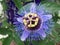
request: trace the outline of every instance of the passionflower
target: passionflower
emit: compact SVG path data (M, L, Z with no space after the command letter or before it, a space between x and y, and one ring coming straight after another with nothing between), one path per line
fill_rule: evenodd
M32 40L36 40L45 39L45 38L49 33L50 35L51 29L53 26L52 15L49 13L45 11L44 7L39 5L38 7L35 3L30 3L22 7L18 13L18 15L19 13L21 17L17 17L17 22L14 22L14 23L16 27L17 28L15 28L18 33L18 35L19 35L21 40L23 41L31 39Z

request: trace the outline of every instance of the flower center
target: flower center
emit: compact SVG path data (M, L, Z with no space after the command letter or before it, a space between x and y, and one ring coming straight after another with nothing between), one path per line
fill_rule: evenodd
M36 28L38 24L40 19L37 14L33 13L30 13L26 14L23 18L23 22L26 27L30 29Z

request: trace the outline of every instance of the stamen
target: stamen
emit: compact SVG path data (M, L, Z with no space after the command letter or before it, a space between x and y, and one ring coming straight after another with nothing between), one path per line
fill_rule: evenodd
M41 21L37 14L33 13L29 13L25 15L23 21L24 25L30 30L34 30L39 28L41 24Z

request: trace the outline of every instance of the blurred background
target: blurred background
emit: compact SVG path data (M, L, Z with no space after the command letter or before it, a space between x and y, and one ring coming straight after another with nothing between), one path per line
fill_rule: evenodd
M23 42L22 42L14 30L13 21L9 20L9 17L7 13L8 11L6 10L10 8L9 7L6 2L10 1L8 0L0 0L0 45L29 45L29 41ZM60 45L60 0L40 0L40 2L37 2L37 0L36 1L36 3L41 3L42 6L46 6L45 7L47 11L51 11L51 12L53 15L53 19L55 23L54 29L51 30L53 30L51 35L47 36L48 37L44 40L37 42L38 41L33 41L31 42L35 45ZM29 3L34 2L34 0L12 0L15 5L15 8L18 8L16 9L17 11L24 6L25 5ZM13 12L16 12L14 10L13 8ZM12 6L14 6L13 3ZM18 9L18 10L17 10L17 9Z

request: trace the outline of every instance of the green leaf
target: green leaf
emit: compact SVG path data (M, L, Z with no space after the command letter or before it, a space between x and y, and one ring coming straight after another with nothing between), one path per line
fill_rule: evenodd
M3 0L1 3L3 7L3 11L7 10L7 3L6 5L5 0Z
M60 5L57 4L52 2L46 2L44 3L40 6L44 6L46 10L47 11L52 13L57 12L60 10Z
M36 41L32 41L33 43L33 45L54 45L54 42L53 41L49 39L49 37L45 38L44 40Z
M60 35L59 37L60 33L59 35L60 31L59 32L60 25L56 24L55 25L54 30L52 32L51 37L55 43L60 42Z
M57 13L53 13L53 19L55 23L58 21L59 17L58 18L58 13L56 12Z
M23 2L28 2L33 0L20 0Z
M11 41L12 41L12 37L10 35L9 37L5 39L4 38L3 45L10 45Z
M8 29L4 28L0 28L0 34L4 34L3 35L7 34L11 34L11 30L10 30L7 28Z
M2 27L8 27L9 25L6 20L2 22Z
M20 9L22 7L23 3L22 4L21 0L14 0L14 2L18 9Z
M32 1L33 0L14 0L15 5L18 7L19 10L24 4L25 3Z
M57 33L58 31L58 35L60 38L60 24L57 24L56 22L55 29Z
M22 41L20 39L16 33L16 31L13 35L13 38L17 45L24 45Z

